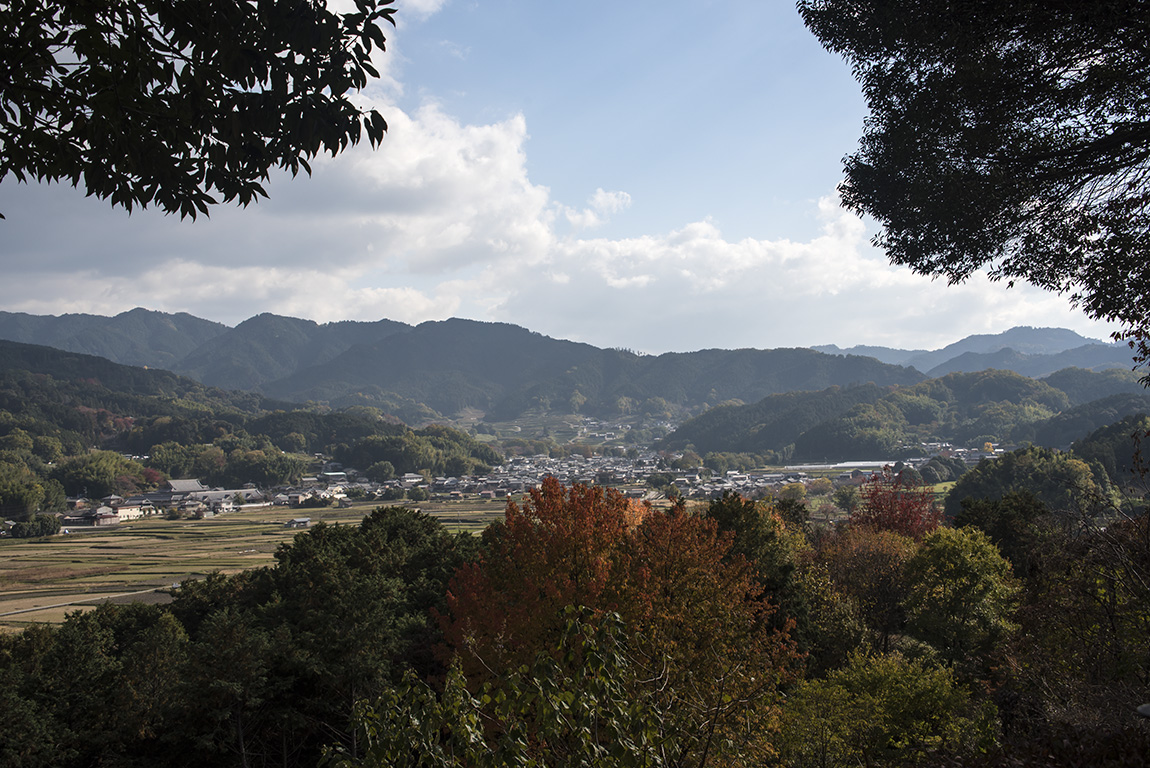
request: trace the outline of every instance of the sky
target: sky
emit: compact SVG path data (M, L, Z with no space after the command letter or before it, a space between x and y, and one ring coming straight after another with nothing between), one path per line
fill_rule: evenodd
M125 212L65 184L0 182L0 310L56 315L73 312L112 315L136 307L190 314L232 325L263 311L324 322L386 318L411 323L455 317L511 323L554 337L654 354L712 348L878 345L933 350L971 334L1000 332L1019 325L1068 328L1104 340L1117 328L1090 320L1062 297L1020 284L1011 288L978 275L957 287L894 267L870 243L878 228L841 209L836 194L844 156L855 150L867 109L845 61L823 50L787 0L636 0L588 5L552 0L397 0L397 23L378 62L382 76L356 98L384 113L390 131L377 151L364 144L314 164L312 177L273 174L267 199L246 208L219 206L193 222L152 210Z

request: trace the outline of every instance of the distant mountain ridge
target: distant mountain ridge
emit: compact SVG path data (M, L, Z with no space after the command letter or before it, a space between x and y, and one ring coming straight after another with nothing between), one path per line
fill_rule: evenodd
M1131 366L1131 356L1126 346L1088 338L1068 329L1018 326L1001 333L972 335L937 350L903 350L886 347L860 345L844 349L833 345L822 345L811 348L831 354L868 355L887 363L912 367L932 378L955 372L973 372L990 369L1009 370L1028 376L1039 377L1067 367L1075 367L1093 370Z
M1126 348L1098 343L1067 330L1018 327L1001 334L973 336L934 351L874 347L754 350L700 350L695 352L644 355L551 338L514 325L458 319L425 322L415 326L393 321L320 323L266 313L248 319L233 328L187 315L136 309L111 317L88 315L39 316L0 312L0 338L100 356L119 363L167 369L213 387L249 391L292 402L316 401L336 408L356 404L374 405L393 413L451 416L473 408L496 420L512 419L529 410L563 410L604 415L664 409L696 413L724 402L757 402L768 396L788 392L817 392L830 387L907 386L948 373L999 368L1039 377L1070 366L1096 370L1130 365Z
M722 453L752 453L773 462L889 458L914 455L919 441L947 441L970 447L989 441L1018 441L1063 448L1095 430L1133 414L1150 412L1150 396L1134 372L1112 369L1098 373L1069 367L1040 381L1002 370L952 374L903 386L865 384L771 394L752 404L725 403L683 423L660 443L662 448ZM141 451L164 439L202 440L222 423L255 418L253 428L283 436L303 430L312 442L333 442L327 427L317 428L313 418L326 411L298 410L299 402L270 399L258 393L218 389L164 370L120 365L104 358L0 340L0 409L16 415L18 420L55 424L53 431L71 442L98 439L102 431L127 429L140 416L139 427L152 430L128 435ZM717 364L721 376L730 372L722 360L745 364L735 351L710 350L719 357L680 356L649 374L660 378L688 359L702 370ZM546 350L550 340L516 327L492 324L496 330L538 337L530 353ZM435 421L435 414L401 402L394 414ZM461 343L469 344L493 329L472 326ZM774 350L785 355L802 352L816 360L835 358L808 350ZM433 324L432 332L447 333L459 321ZM591 356L577 370L600 370ZM527 392L545 391L545 386L533 383ZM858 358L882 367L874 358ZM778 362L768 351L763 359ZM155 417L180 417L166 422ZM409 335L420 341L418 329Z
M990 353L966 352L927 371L927 375L933 378L954 372L973 372L990 369L1008 370L1027 376L1040 378L1069 367L1074 367L1098 371L1110 368L1132 368L1131 353L1127 347L1114 345L1089 344L1055 353L1037 354L1024 354L1009 348Z
M392 334L411 330L411 325L385 319L374 322L345 321L320 325L312 321L264 313L253 317L201 344L172 366L173 370L213 386L234 389L255 389L267 382L283 378L306 368L327 363L354 346L373 342Z
M350 395L360 397L387 392L424 402L441 413L452 414L466 408L480 409L496 420L511 419L532 408L560 408L599 414L621 413L659 397L674 407L697 409L731 399L756 400L773 393L873 382L885 385L909 385L924 378L918 372L865 358L831 356L805 349L747 350L715 350L647 356L551 338L514 325L453 319L423 323L406 332L389 335L371 344L354 347L324 364L312 367L261 387L268 396L298 401L321 400L343 404Z
M1150 395L1132 370L1065 368L1039 380L1006 370L951 373L930 380L912 368L887 365L872 357L830 355L806 349L716 350L648 356L552 339L516 326L454 319L420 324L412 328L353 326L353 331L371 336L382 329L389 334L371 343L354 345L321 363L247 391L220 389L166 370L122 365L101 357L0 340L0 397L6 410L67 425L105 408L110 419L168 413L222 414L228 412L285 414L312 400L338 409L357 404L372 405L410 424L433 422L475 408L489 421L512 420L528 412L585 413L614 417L636 412L657 420L696 413L662 441L662 448L772 456L773 461L816 461L913 456L919 442L948 441L968 446L992 442L1027 442L1059 448L1129 414L1150 412ZM320 325L269 316L254 325L281 331L291 350L310 337L324 338ZM42 395L29 406L29 392Z
M0 339L52 347L66 351L98 356L121 364L171 369L187 355L228 330L226 325L198 318L186 313L172 314L137 308L111 317L86 314L66 314L58 316L42 316L23 313L0 312Z
M872 382L879 386L910 385L922 379L922 373L865 357L827 355L807 349L715 350L647 356L552 338L509 324L453 319L411 326L388 320L323 324L269 314L260 314L232 328L213 323L173 335L165 330L182 328L189 317L135 310L111 318L71 315L60 318L10 315L0 325L0 338L8 329L22 341L91 354L113 347L130 350L133 364L165 368L211 386L249 391L294 402L317 401L337 408L355 404L375 405L389 412L418 413L420 403L447 417L467 409L479 409L494 419L512 419L531 409L608 415L642 409L658 412L695 412L727 400L757 400L769 394L795 390L814 390Z

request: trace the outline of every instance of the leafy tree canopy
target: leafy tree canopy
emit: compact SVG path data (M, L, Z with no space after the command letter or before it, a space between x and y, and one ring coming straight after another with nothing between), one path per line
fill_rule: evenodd
M947 495L945 505L946 516L953 519L961 510L965 498L999 498L1010 492L1029 491L1053 511L1086 511L1098 503L1108 501L1110 489L1105 473L1100 467L1095 468L1073 454L1035 447L1028 447L1004 454L992 460L984 460L964 475Z
M988 655L1003 635L1018 628L1010 622L1010 615L1016 607L1017 586L1013 583L1011 566L984 532L972 526L961 528L940 528L926 537L917 553L907 564L908 595L905 603L910 631L939 650L943 658L960 666L974 664Z
M331 752L336 768L508 768L538 764L561 768L592 765L658 768L682 765L695 734L666 728L666 723L675 719L656 689L641 680L641 670L631 657L625 625L617 615L595 616L588 610L571 608L565 610L566 625L553 652L539 651L532 665L510 670L500 690L487 683L473 696L458 665L451 668L441 696L412 676L374 702L362 704L356 714L356 725L363 733L361 756L344 749ZM706 753L697 765L706 765Z
M1120 486L1141 485L1146 471L1146 458L1142 449L1150 430L1150 417L1143 413L1130 416L1108 426L1100 428L1075 443L1072 447L1074 453L1085 460L1098 462L1105 470L1113 483Z
M1033 569L1039 566L1035 554L1037 547L1035 540L1039 534L1037 523L1049 510L1032 492L1025 490L1011 491L999 498L966 497L960 501L960 510L953 521L956 528L974 527L984 532L1010 562L1015 573L1021 576L1028 576Z
M973 702L967 690L956 683L952 672L895 654L870 656L854 653L847 665L822 679L808 681L799 686L784 716L780 749L786 765L805 766L844 765L891 765L930 764L924 753L937 749L956 746L964 742L986 746L993 738L993 708Z
M799 0L803 20L828 49L847 58L871 108L859 151L846 158L846 179L841 189L845 206L881 221L884 231L876 238L893 262L958 283L982 267L995 279L1024 280L1046 289L1068 293L1092 317L1122 322L1138 332L1150 330L1150 206L1150 54L1144 42L1150 34L1150 11L1139 0L1091 0L1087 2L1002 2L998 0L899 2L872 0Z
M381 141L387 126L379 112L361 110L349 97L378 74L370 60L373 48L385 46L381 23L392 22L391 0L356 0L354 13L334 13L318 0L250 0L227 4L210 0L143 0L109 3L16 0L0 9L4 39L0 49L0 179L67 181L128 210L153 204L167 212L194 217L220 201L247 204L266 194L262 184L271 168L310 172L308 161L321 152L336 154L366 135L374 146Z
M550 477L526 497L522 507L509 503L504 525L485 534L487 547L479 561L460 569L450 583L447 602L450 613L442 622L447 641L459 654L463 670L471 681L494 681L554 646L561 632L565 606L580 605L600 616L617 612L626 625L642 680L655 686L666 715L662 727L689 735L682 764L703 765L713 742L732 744L749 722L768 729L778 687L791 680L798 657L785 625L782 631L771 625L775 607L763 600L754 567L743 557L728 558L733 536L720 532L714 519L688 514L680 506L664 512L631 502L615 490L577 485L567 489ZM766 743L755 737L745 748L749 762ZM773 543L747 537L745 543L761 550ZM755 513L732 502L737 512Z
M154 484L150 482L143 464L111 451L93 451L87 454L74 456L53 469L52 478L62 484L66 492L72 494L82 494L94 498L101 498L112 494L129 495Z
M905 574L906 564L916 554L917 546L913 539L897 532L866 526L851 526L821 541L817 555L837 593L850 598L858 606L859 616L872 633L873 646L885 652L890 649L892 636L901 630L905 622L903 603L907 590Z

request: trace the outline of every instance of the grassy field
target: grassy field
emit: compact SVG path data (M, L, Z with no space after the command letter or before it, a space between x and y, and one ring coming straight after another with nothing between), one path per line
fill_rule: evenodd
M296 517L310 517L312 522L356 524L379 503L369 503L345 509L309 509L261 508L241 511L204 520L138 520L107 529L70 529L71 533L42 539L0 540L0 631L17 631L33 623L59 623L69 611L88 610L105 600L165 600L164 588L217 571L229 573L272 564L277 546L290 541L300 531L283 527L286 521ZM420 509L441 519L449 530L480 531L492 520L503 517L504 502L476 500L419 504Z

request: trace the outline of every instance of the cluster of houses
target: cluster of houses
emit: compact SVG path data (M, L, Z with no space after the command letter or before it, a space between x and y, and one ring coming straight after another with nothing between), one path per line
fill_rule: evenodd
M162 514L173 511L183 516L203 518L234 510L241 506L257 506L271 503L266 494L251 484L239 489L208 488L198 480L169 480L162 489L126 497L114 495L92 500L82 496L68 498L68 511L62 518L63 527L106 526Z
M610 484L632 498L657 498L660 494L647 480L657 474L665 481L669 474L678 493L685 498L715 498L730 490L752 499L770 496L786 484L810 480L808 473L796 468L778 472L729 472L716 476L703 468L684 470L668 469L656 454L649 452L636 458L573 455L565 458L554 458L544 455L513 458L485 475L429 478L413 473L382 483L375 483L362 478L355 470L342 468L313 478L305 478L303 487L283 490L272 499L276 503L287 503L294 507L307 506L307 500L313 498L327 503L338 502L349 497L374 498L398 498L412 489L420 489L434 498L451 499L473 498L486 499L504 499L540 486L545 478L553 477L563 484ZM838 482L861 482L860 471L840 473ZM884 462L875 462L875 468L881 467Z
M680 496L693 499L710 499L731 491L752 499L770 496L787 484L809 482L809 471L832 477L836 484L857 483L882 467L885 462L857 462L839 465L805 465L772 472L744 472L732 470L717 476L702 468L687 470L668 470L665 460L650 450L634 458L574 455L560 459L546 456L515 457L483 476L429 478L412 472L382 483L369 481L353 469L329 463L322 474L305 478L298 486L261 490L250 484L238 489L207 488L199 480L171 480L163 489L128 497L111 496L96 500L72 498L62 521L63 527L104 526L170 512L184 516L205 518L244 507L277 505L295 508L334 505L349 506L351 498L397 499L417 489L433 497L503 499L537 487L550 475L564 484L609 484L636 498L653 498L659 495L648 480L653 475L669 476ZM994 452L967 451L944 444L923 445L929 455L950 455L972 464ZM923 459L906 461L911 466L927 461Z

